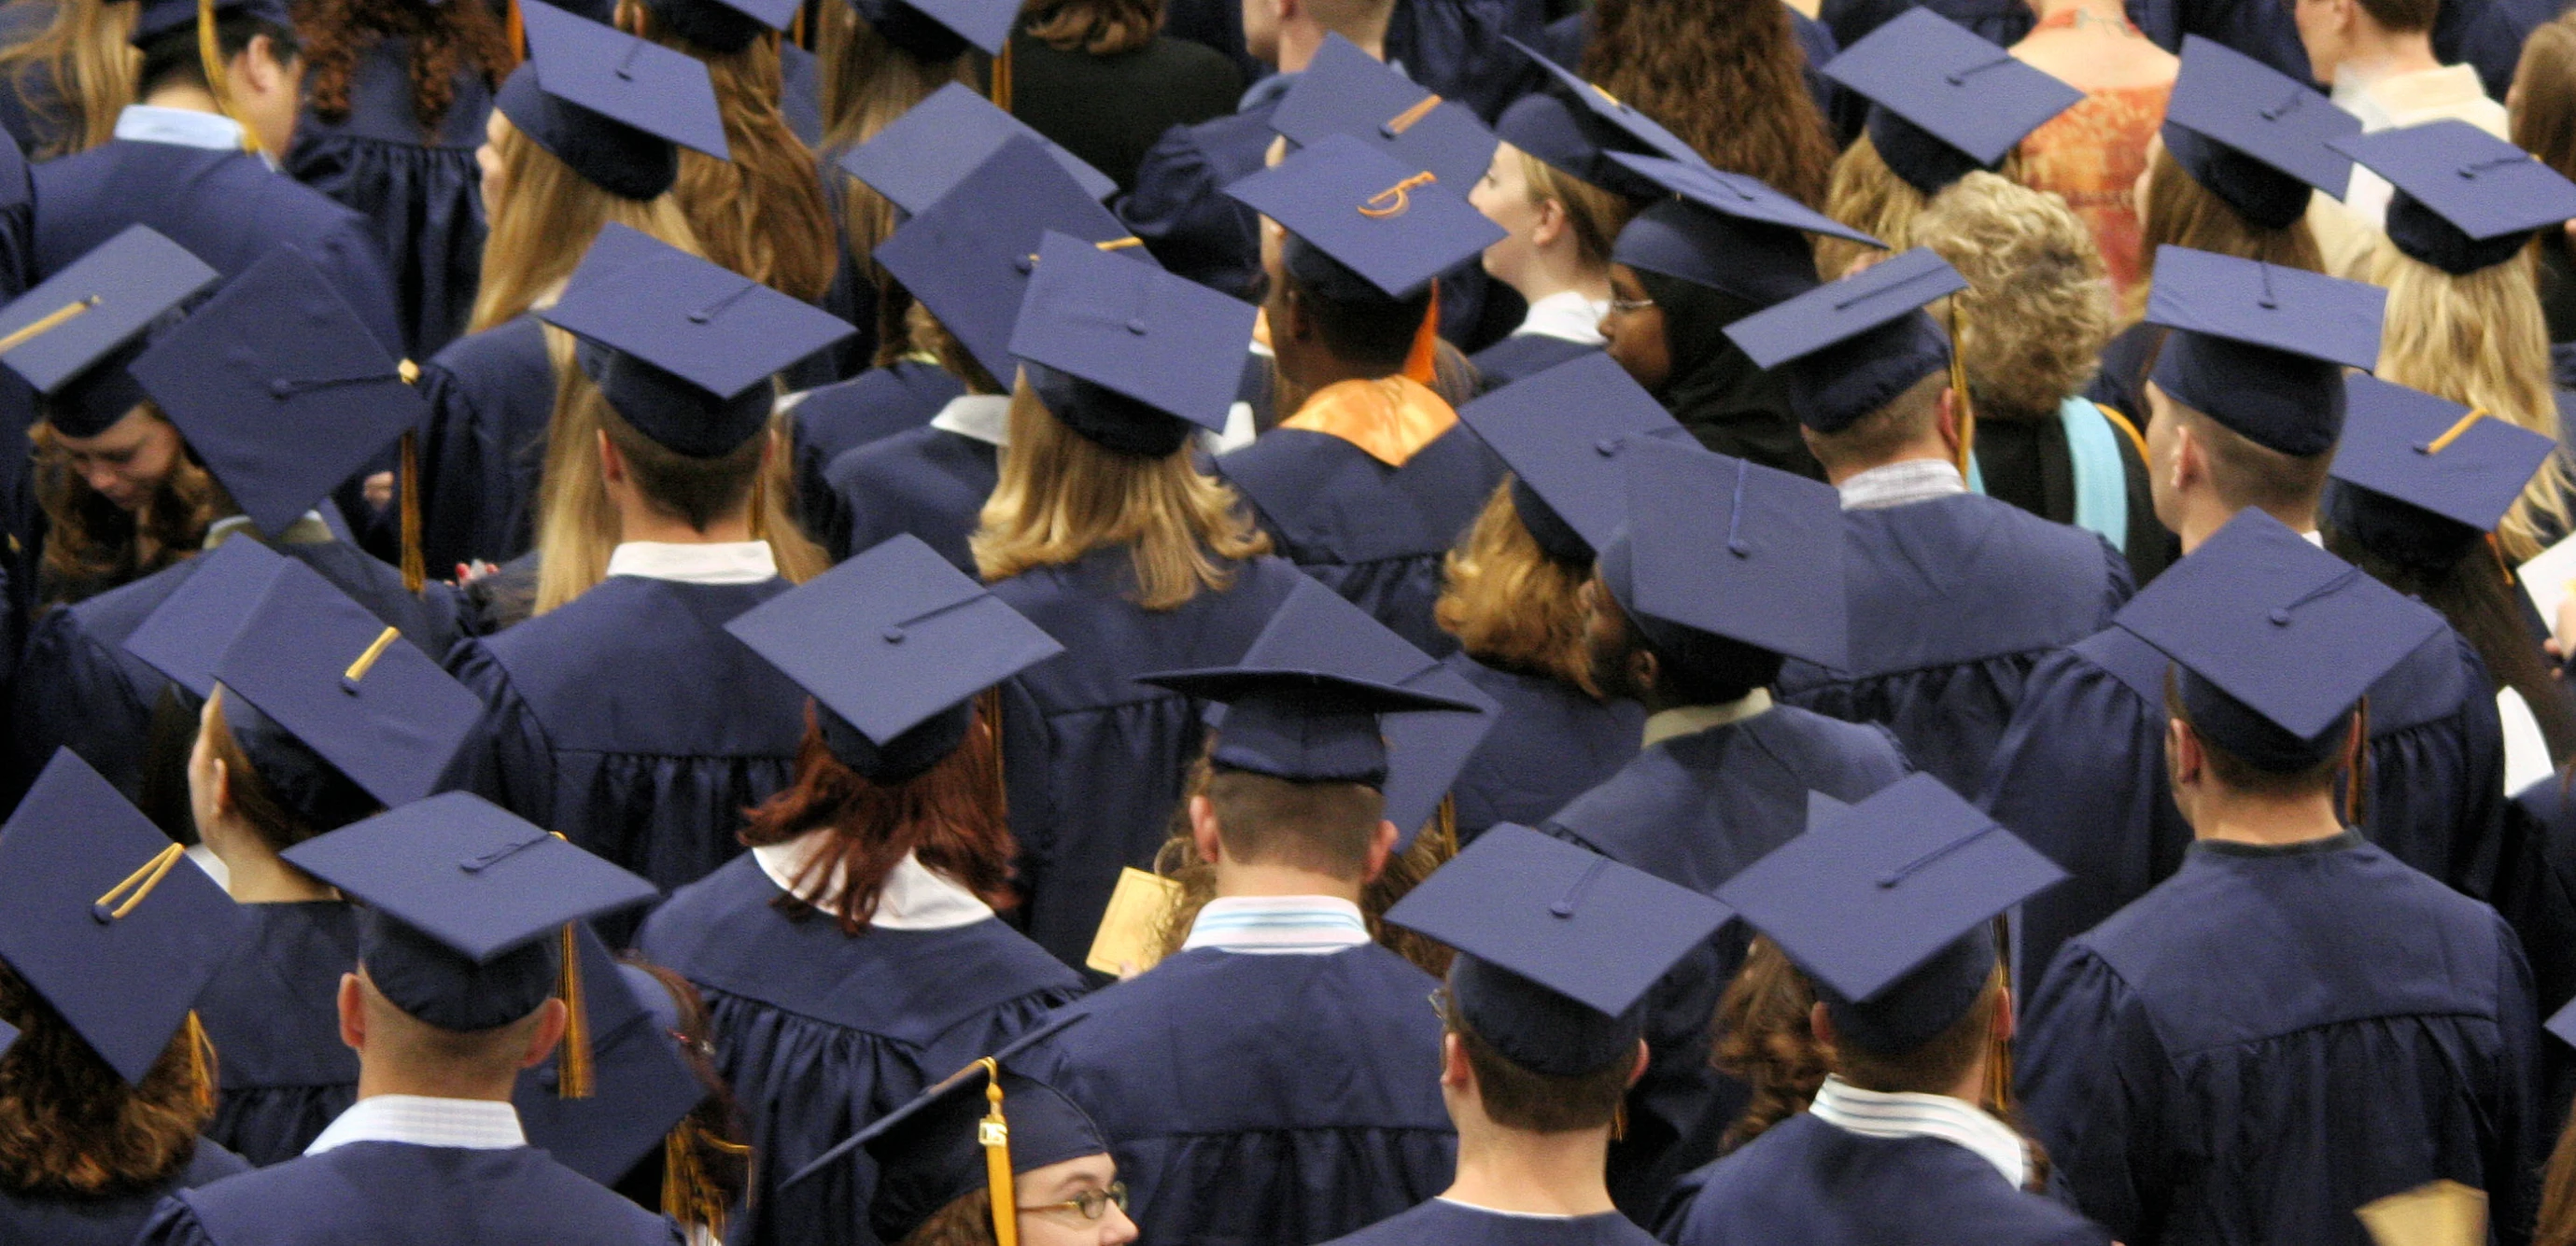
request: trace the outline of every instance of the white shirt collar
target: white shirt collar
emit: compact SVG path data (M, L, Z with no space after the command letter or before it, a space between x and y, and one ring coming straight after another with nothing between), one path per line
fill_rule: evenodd
M915 854L907 853L884 878L870 925L897 930L940 930L967 926L994 916L992 909L965 888L919 862ZM836 834L830 827L813 830L781 844L755 846L751 851L758 865L775 886L818 907L829 907L839 901L846 884L845 870L837 867L821 886L801 893L795 882L812 853L820 846L818 837Z
M120 110L113 137L120 140L157 143L218 151L245 152L244 127L230 118L219 113L132 103ZM264 151L261 155L273 170L277 167Z
M1257 954L1328 955L1371 942L1366 921L1357 905L1340 897L1310 896L1222 897L1209 901L1198 914L1182 950L1210 947L1229 952Z
M712 585L734 585L760 582L777 577L774 553L765 541L674 544L668 542L624 542L614 548L605 573L609 576L626 575L678 583Z
M319 1154L355 1142L390 1142L429 1147L480 1150L512 1149L528 1145L515 1107L509 1102L400 1095L380 1095L359 1100L332 1122L306 1150L307 1155Z
M1601 345L1606 340L1598 333L1598 325L1607 311L1608 300L1588 300L1578 291L1568 290L1545 296L1530 304L1524 320L1513 336L1536 335L1551 337L1586 345Z
M1967 486L1956 464L1940 458L1921 458L1891 463L1854 474L1837 487L1844 510L1883 509L1965 493Z
M1564 1222L1585 1218L1569 1214L1541 1213L1510 1211L1486 1207L1444 1194L1436 1197L1436 1201L1480 1214L1522 1220Z
M1947 1096L1916 1093L1887 1093L1860 1089L1830 1074L1815 1096L1810 1110L1820 1120L1860 1135L1882 1138L1932 1137L1963 1147L1991 1163L2015 1190L2028 1184L2028 1150L2023 1138L1990 1114L1965 1101Z
M1744 697L1723 704L1676 707L1650 715L1644 722L1643 747L1652 747L1666 740L1746 720L1768 711L1773 707L1773 700L1767 688L1756 688Z
M970 395L957 396L948 401L929 423L931 427L997 447L1006 447L1011 399L1009 395Z

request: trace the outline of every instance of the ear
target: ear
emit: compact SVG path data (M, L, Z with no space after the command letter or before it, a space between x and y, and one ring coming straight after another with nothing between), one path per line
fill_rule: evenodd
M612 22L618 30L631 34L641 35L643 13L641 5L635 0L617 0L613 13Z
M1219 863L1223 855L1221 829L1211 800L1206 795L1194 795L1189 798L1187 806L1193 844L1201 860L1211 864Z
M1377 880L1394 854L1401 833L1392 821L1381 819L1372 835L1366 856L1362 880L1363 885Z
M530 1032L528 1045L517 1065L523 1069L542 1063L554 1050L565 1034L569 1018L569 1010L561 998L549 998L539 1010L537 1023Z
M1570 219L1563 203L1553 198L1538 202L1537 220L1532 232L1533 246L1544 247L1552 245L1570 230Z
M364 987L358 974L351 972L342 976L336 1000L340 1037L345 1046L363 1055L366 1049L367 1037L364 995Z
M2198 782L2205 758L2195 731L2180 717L2169 718L2166 742L2170 783L2178 785Z
M1640 1037L1637 1048L1636 1057L1628 1081L1629 1087L1634 1087L1650 1067L1651 1051L1648 1042Z
M621 483L626 479L627 469L622 457L610 440L605 429L595 430L596 447L601 460L603 481Z
M1963 438L1960 407L1956 390L1944 387L1937 398L1935 427L1937 435L1944 448L1946 457L1955 463L1958 459Z
M227 763L219 757L211 760L212 782L210 786L210 800L214 811L220 818L230 818L234 813L234 799L230 789L228 767Z
M1659 662L1655 654L1644 645L1638 645L1629 654L1628 661L1632 686L1644 693L1655 691L1658 685Z
M2009 985L2000 988L2001 998L1996 1017L1994 1036L1997 1041L2009 1042L2015 1035L2017 1030L2013 995Z
M1810 1032L1817 1042L1828 1048L1836 1046L1837 1036L1825 1004L1819 1001L1811 1005L1809 1016Z
M2205 475L2204 450L2188 423L2178 420L2173 430L2174 444L2173 460L2169 472L2169 483L2178 493Z
M1453 1031L1443 1035L1442 1046L1443 1057L1440 1082L1444 1089L1460 1092L1468 1091L1476 1085L1473 1070L1466 1057L1461 1036Z
M250 93L264 95L278 90L282 67L273 38L265 34L257 34L252 38L225 69L231 81Z

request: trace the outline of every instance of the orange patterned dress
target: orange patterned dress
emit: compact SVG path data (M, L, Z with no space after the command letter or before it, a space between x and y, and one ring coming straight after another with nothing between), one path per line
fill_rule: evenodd
M2149 143L2161 124L2171 85L2098 90L2030 134L2019 148L2025 185L2060 195L2092 232L2118 294L2124 298L2141 275L2141 229L2132 198L2133 187L2144 167Z

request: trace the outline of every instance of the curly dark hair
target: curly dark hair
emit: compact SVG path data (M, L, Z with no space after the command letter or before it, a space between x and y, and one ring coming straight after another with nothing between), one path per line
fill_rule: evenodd
M1812 208L1822 206L1836 150L1828 125L1805 87L1802 57L1785 6L1769 0L1598 0L1589 18L1591 33L1580 65L1584 76L1669 128L1718 168L1752 175Z
M350 93L358 63L371 46L387 38L406 38L414 115L424 134L437 134L454 100L458 74L468 73L495 87L515 61L494 6L481 3L424 4L416 0L299 0L294 6L295 26L304 39L308 65L305 83L308 102L316 114L335 123L346 118L351 108Z
M142 1194L162 1184L192 1161L199 1134L213 1116L212 1061L193 1058L203 1032L193 1025L181 1027L138 1086L128 1086L53 1007L6 965L0 965L0 1018L22 1029L21 1037L0 1060L0 1189L38 1198L102 1199Z
M38 574L39 601L46 607L68 605L171 566L199 552L207 530L216 520L239 510L212 475L190 455L183 455L168 479L138 513L128 513L97 492L75 471L50 423L39 422L29 433L34 444L35 496L49 526Z
M1715 1013L1711 1065L1751 1087L1751 1098L1741 1116L1730 1124L1719 1144L1722 1154L1739 1149L1779 1122L1805 1111L1831 1068L1832 1052L1816 1039L1809 1025L1816 997L1809 983L1767 936L1753 939L1746 961L1727 988Z

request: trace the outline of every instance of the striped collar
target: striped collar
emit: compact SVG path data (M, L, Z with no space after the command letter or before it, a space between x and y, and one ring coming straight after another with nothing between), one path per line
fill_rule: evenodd
M1349 900L1325 896L1289 896L1285 897L1227 897L1211 900L1200 910L1182 950L1210 947L1223 951L1252 954L1328 955L1372 941L1360 909Z
M1994 1116L1962 1100L1943 1095L1875 1092L1856 1087L1830 1074L1814 1097L1810 1112L1820 1120L1859 1135L1878 1138L1933 1137L1961 1146L1989 1162L2015 1190L2028 1184L2028 1151L2024 1139Z
M428 1147L483 1150L513 1149L527 1145L518 1114L510 1102L401 1095L379 1095L361 1099L335 1119L304 1152L309 1156L358 1142L389 1142Z
M1843 481L1838 490L1844 510L1883 509L1965 493L1967 485L1956 464L1935 457L1890 463L1855 474Z

